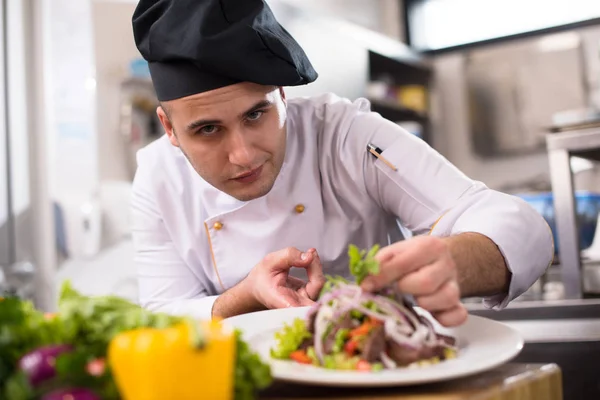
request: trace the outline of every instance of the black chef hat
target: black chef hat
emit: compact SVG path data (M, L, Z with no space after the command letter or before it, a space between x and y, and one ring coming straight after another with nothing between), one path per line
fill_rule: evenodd
M315 80L318 76L303 50L291 36L276 20L267 4L262 0L140 0L132 18L134 36L138 50L148 62L151 76L159 101L167 101L241 82L251 82L264 85L291 86L307 84Z

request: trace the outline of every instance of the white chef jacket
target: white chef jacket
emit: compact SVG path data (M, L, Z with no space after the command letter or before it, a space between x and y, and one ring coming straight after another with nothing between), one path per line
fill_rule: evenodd
M398 223L414 233L444 236L466 232L478 232L492 239L501 251L512 274L509 292L484 300L488 307L500 309L529 288L544 272L551 262L554 252L552 234L541 215L521 199L489 189L482 183L470 179L424 142L393 123L370 111L370 103L363 98L353 102L330 94L315 97L290 99L287 106L287 139L285 161L273 187L267 195L247 202L239 201L213 187L199 176L179 149L171 145L166 135L138 152L138 167L133 185L132 209L135 258L139 283L140 304L151 310L190 315L199 318L210 318L212 306L219 294L239 283L266 254L291 246L304 250L313 247L318 251L326 274L348 276L347 250L350 243L366 249L375 244L385 245L403 239ZM384 150L382 155L396 167L395 171L366 151L368 142Z

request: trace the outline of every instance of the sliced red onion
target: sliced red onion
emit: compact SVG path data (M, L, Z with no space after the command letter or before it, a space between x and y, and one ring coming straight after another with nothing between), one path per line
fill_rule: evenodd
M393 369L397 367L397 366L396 362L387 355L385 351L382 351L379 356L381 360L383 365L388 369Z
M407 336L402 334L395 329L396 325L394 321L387 319L384 324L384 329L387 337L388 337L395 342L400 345L408 347L414 350L416 350L420 347L418 342L412 337Z
M327 306L322 306L319 310L316 317L315 322L315 332L314 339L315 353L321 365L324 363L323 346L323 340L322 336L324 332L325 325L331 321L331 308Z

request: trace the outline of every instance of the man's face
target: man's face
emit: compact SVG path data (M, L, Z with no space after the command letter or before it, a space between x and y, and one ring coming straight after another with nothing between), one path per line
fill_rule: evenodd
M248 201L265 195L270 191L281 168L285 156L286 138L286 106L283 90L279 88L248 83L242 83L162 103L166 111L161 106L157 110L158 115L172 144L180 148L198 174L211 185L241 201Z

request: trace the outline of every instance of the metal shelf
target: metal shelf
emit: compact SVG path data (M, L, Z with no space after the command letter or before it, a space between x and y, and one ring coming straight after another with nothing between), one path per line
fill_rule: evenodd
M582 264L581 255L579 247L580 241L576 212L573 179L573 175L570 164L571 157L575 156L597 161L600 161L600 125L586 128L547 134L546 139L548 153L555 212L557 236L560 248L561 279L564 285L566 299L577 299L583 297Z

